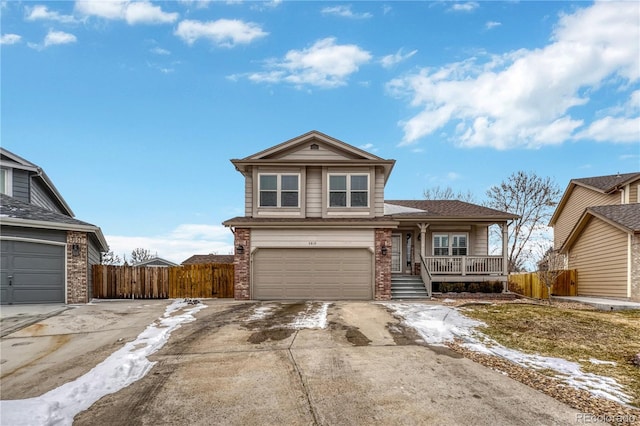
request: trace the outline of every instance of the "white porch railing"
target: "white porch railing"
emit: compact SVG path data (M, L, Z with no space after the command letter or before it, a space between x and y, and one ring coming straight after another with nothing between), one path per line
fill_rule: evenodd
M424 258L425 265L430 275L502 275L507 273L503 267L503 256L428 256Z

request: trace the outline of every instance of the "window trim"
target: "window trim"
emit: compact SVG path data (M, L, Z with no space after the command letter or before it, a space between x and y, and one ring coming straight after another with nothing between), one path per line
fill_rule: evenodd
M438 232L432 234L432 255L435 256L460 257L469 255L469 232ZM467 253L463 255L453 255L453 248L454 250L453 242L455 237L464 237L466 244L464 247ZM435 255L436 248L441 249L446 248L441 246L436 247L435 243L436 237L442 237L446 236L448 240L447 253L449 254L443 255ZM458 249L463 247L455 247Z
M1 167L1 172L5 174L5 186L4 188L0 188L0 193L10 196L13 196L13 190L12 192L13 187L12 178L13 172L12 174L12 169L4 167Z
M300 194L301 174L292 172L283 172L279 173L275 172L262 172L258 173L257 204L259 209L279 208L286 209L300 209ZM263 191L261 188L261 176L276 176L276 206L265 206L261 205L261 194ZM295 176L297 179L297 190L282 190L282 176ZM297 192L297 204L294 206L282 206L282 194ZM267 192L273 192L273 190L264 190Z
M370 173L354 172L355 173L347 172L332 172L327 174L327 208L332 209L369 209L370 207L371 182ZM360 190L351 191L351 176L365 176L367 180L366 197L366 205L362 206L351 206L352 193L355 192L359 193L366 191ZM346 179L346 189L343 191L331 191L331 176L344 176ZM346 205L342 206L331 206L331 196L332 192L344 192L346 195Z

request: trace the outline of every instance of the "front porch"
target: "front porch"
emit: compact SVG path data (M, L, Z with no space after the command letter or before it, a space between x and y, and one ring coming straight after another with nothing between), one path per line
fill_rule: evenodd
M507 275L504 268L504 258L501 256L423 256L425 269L432 281L441 282L466 282L489 281L502 281L506 279Z

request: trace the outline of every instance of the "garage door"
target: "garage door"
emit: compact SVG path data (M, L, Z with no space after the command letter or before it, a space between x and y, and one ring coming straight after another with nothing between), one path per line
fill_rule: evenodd
M359 300L372 300L372 254L366 249L324 249L304 248L302 249L260 249L253 255L253 298L262 300L275 299L295 299L340 300L344 299Z
M1 240L0 277L0 304L55 303L65 303L65 257L64 246L18 241Z

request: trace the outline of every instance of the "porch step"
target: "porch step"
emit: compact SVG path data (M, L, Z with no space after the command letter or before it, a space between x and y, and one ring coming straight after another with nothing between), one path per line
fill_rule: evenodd
M424 284L419 276L404 275L400 276L392 276L391 283L391 299L416 299L429 298L429 297Z

